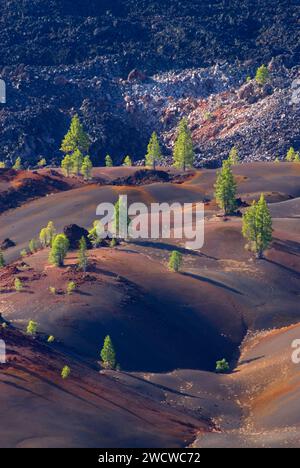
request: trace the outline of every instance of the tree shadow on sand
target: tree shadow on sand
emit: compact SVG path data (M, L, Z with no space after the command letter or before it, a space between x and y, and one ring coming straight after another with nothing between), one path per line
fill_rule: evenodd
M181 275L189 277L200 281L206 283L210 284L214 286L219 287L239 295L245 295L242 292L229 286L228 286L225 284L209 278L198 275L193 273L187 272L181 272Z

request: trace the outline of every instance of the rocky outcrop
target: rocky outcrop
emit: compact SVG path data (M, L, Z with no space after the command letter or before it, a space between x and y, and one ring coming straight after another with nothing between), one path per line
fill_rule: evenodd
M89 239L88 236L88 231L85 229L75 224L67 225L64 229L64 233L68 239L69 240L70 248L76 250L79 246L79 242L83 236L86 240L88 249L89 248L91 248L91 244Z

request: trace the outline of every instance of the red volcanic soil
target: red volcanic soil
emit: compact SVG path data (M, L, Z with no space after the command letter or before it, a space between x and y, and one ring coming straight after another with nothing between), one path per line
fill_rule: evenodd
M0 446L24 448L65 447L178 447L190 444L199 432L212 430L213 426L199 417L193 416L182 410L173 408L164 404L165 394L161 391L153 392L151 384L146 384L143 392L118 382L118 374L111 376L102 374L90 368L79 360L58 352L36 340L25 337L18 332L8 328L0 333L0 337L6 341L7 349L7 364L0 366L0 385L1 415ZM60 376L61 370L66 364L71 368L71 376L65 381Z
M124 426L123 407L142 417L142 406L157 404L158 417L164 417L166 408L198 421L211 421L218 431L200 434L194 442L194 446L299 446L299 423L295 404L299 400L298 369L291 361L291 339L299 338L300 244L300 169L298 164L278 164L256 163L233 167L238 183L238 196L247 203L265 191L273 218L274 240L264 259L258 262L247 249L241 233L241 216L221 218L213 198L216 170L199 170L181 184L157 182L141 186L126 186L90 184L29 202L0 216L0 241L10 237L17 245L5 252L5 258L12 263L0 271L0 313L16 327L24 330L29 319L38 321L41 340L51 334L58 339L52 347L59 356L54 373L46 377L52 364L45 358L45 368L39 367L39 380L30 381L30 390L37 394L41 384L45 395L54 398L54 413L58 419L60 439L52 439L55 418L49 422L51 430L42 438L37 436L43 423L49 421L50 407L26 393L25 403L20 405L22 412L38 409L34 434L27 437L29 446L67 445L130 446L135 439L137 447L145 443L151 446L182 445L194 441L196 422L190 432L180 424L173 429L168 415L158 430L148 430L132 418L132 425ZM156 202L205 202L205 240L203 248L197 251L185 250L184 240L153 241L142 240L123 243L115 249L105 248L89 251L90 265L86 276L76 270L77 252L69 252L65 268L59 269L48 265L48 250L42 250L19 261L19 253L49 220L53 220L59 232L65 225L73 223L88 228L95 218L96 207L101 202L115 202L120 194L128 194L129 201ZM89 410L66 392L75 393L75 381L60 382L58 369L69 359L75 369L83 367L101 395L111 388L112 405L95 414L89 427ZM4 406L11 422L4 444L13 446L26 438L26 428L21 426L22 437L17 431L19 418L12 400L17 386L24 383L13 380L14 385L6 388ZM113 338L122 373L104 372L100 376L94 371L104 337L108 334ZM181 273L168 272L167 264L170 253L175 248L183 253L184 260ZM216 359L228 359L235 372L227 375L213 374ZM59 413L67 402L76 409L69 431ZM113 168L106 171L111 181L132 175L132 168ZM67 282L73 280L79 286L72 296L65 294ZM15 277L22 278L24 290L20 293L13 291ZM104 433L103 426L111 414L109 430ZM48 381L53 379L63 390L51 387ZM57 295L49 293L49 287L56 287ZM105 179L106 170L101 168L101 177ZM89 430L93 435L90 440L85 436ZM40 384L45 376L48 383ZM82 419L82 433L78 428ZM17 398L25 398L22 392ZM86 394L79 396L86 400Z

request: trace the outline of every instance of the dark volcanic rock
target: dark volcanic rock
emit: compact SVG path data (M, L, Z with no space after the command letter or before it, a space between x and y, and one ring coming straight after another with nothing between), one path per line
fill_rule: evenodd
M0 245L0 250L6 250L8 249L16 246L15 242L8 238L4 240Z
M88 231L85 229L75 224L67 225L64 229L64 233L68 239L70 244L70 248L75 250L78 249L79 243L79 242L83 236L85 238L87 243L87 247L90 248L92 247L90 242L88 238Z
M167 172L159 170L152 170L142 169L127 177L117 179L113 181L113 185L144 185L159 182L170 182L170 176Z

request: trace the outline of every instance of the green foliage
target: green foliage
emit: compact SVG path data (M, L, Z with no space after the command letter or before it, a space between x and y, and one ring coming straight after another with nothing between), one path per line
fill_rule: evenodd
M228 162L232 165L235 165L239 163L239 156L237 148L234 146L233 146L229 154Z
M298 162L300 161L300 157L298 151L297 153L293 147L290 147L290 148L287 153L286 157L286 161L289 162Z
M269 246L272 241L272 218L263 194L262 194L258 202L254 201L251 207L246 210L243 217L243 224L242 231L243 235L250 243L249 245L251 250L255 253L257 258L262 258L264 252Z
M78 149L77 149L72 153L71 157L72 161L72 173L77 176L81 175L80 174L84 159L83 156L82 152Z
M6 264L2 250L0 248L0 268L6 267L5 266Z
M229 364L226 359L223 359L216 362L216 372L219 373L224 373L228 372L230 368Z
M110 155L106 155L105 159L105 163L106 167L113 167L114 163L113 165L113 161Z
M23 289L23 285L22 281L18 278L16 278L14 282L14 287L16 292L21 292Z
M131 167L133 165L132 160L130 157L130 156L127 155L124 159L123 165L129 167Z
M61 372L61 376L64 380L68 379L71 373L71 370L69 366L64 366Z
M75 282L74 281L70 281L67 285L67 293L68 295L72 295L74 291L75 291L77 287Z
M38 249L38 244L36 240L37 239L31 239L29 243L29 250L32 254L35 253Z
M73 160L71 155L66 155L63 159L61 163L61 167L65 176L68 177L71 175L73 167Z
M50 285L49 290L49 292L54 295L56 295L56 291L57 292L55 287L51 287Z
M0 169L5 169L6 167L6 163L4 161L0 161Z
M37 166L40 168L42 168L46 166L47 164L47 162L45 158L42 158L38 161Z
M52 335L50 335L47 340L48 343L50 344L54 342L55 341L55 337Z
M111 248L115 248L117 245L117 240L114 238L112 238L110 242L110 246Z
M249 83L251 80L252 79L251 76L247 76L246 78L246 82Z
M22 162L20 157L19 156L16 160L14 166L13 164L13 169L16 170L21 170L22 168Z
M26 332L28 335L35 336L37 332L38 325L36 321L30 320L28 323Z
M263 85L268 81L269 77L269 73L268 68L264 65L263 65L257 69L256 75L255 77L256 81L259 85Z
M274 161L276 163L280 163L281 162L278 156L277 156Z
M180 270L182 263L182 255L181 253L177 251L173 251L170 256L169 261L168 267L170 271L177 272Z
M188 123L186 118L181 120L178 129L178 133L176 141L174 146L173 157L175 167L185 170L185 169L193 166L195 156L193 147L193 143L191 133L188 127Z
M147 153L145 157L147 167L148 166L152 166L153 170L154 168L155 170L156 164L160 162L162 158L162 154L158 138L156 132L153 132L150 139L147 149Z
M229 161L223 161L222 169L218 173L216 182L215 187L215 197L218 204L220 208L224 210L225 216L234 212L236 208L236 197L237 185L232 172L231 165Z
M212 121L214 118L212 113L207 111L207 112L204 113L204 120L207 121Z
M52 247L50 252L49 259L50 263L56 266L61 267L64 265L64 261L68 251L69 247L69 242L67 238L64 234L60 234L55 236L52 243Z
M126 209L123 201L122 198L119 198L115 205L114 209L113 230L116 237L126 237L122 235L126 233L120 232L123 231L126 227L126 222L127 224L127 229L130 223L130 219L127 214L127 210Z
M86 180L90 180L92 177L92 170L93 166L89 156L85 156L82 163L81 169L81 173L83 176L85 181Z
M78 262L78 266L82 271L86 272L88 265L87 245L86 240L83 236L80 240L79 245Z
M111 340L110 336L106 336L103 347L100 354L102 361L104 367L108 369L115 369L116 365L116 355L113 344Z
M72 119L69 131L65 136L62 142L61 148L60 150L65 154L71 154L77 151L85 154L89 151L90 143L89 138L87 134L84 130L77 113Z
M20 252L20 256L23 258L25 258L28 254L27 250L26 249L22 249Z
M98 248L101 245L102 241L101 232L103 231L103 227L101 221L96 220L95 222L94 220L93 226L89 231L88 237L90 241L94 248Z

